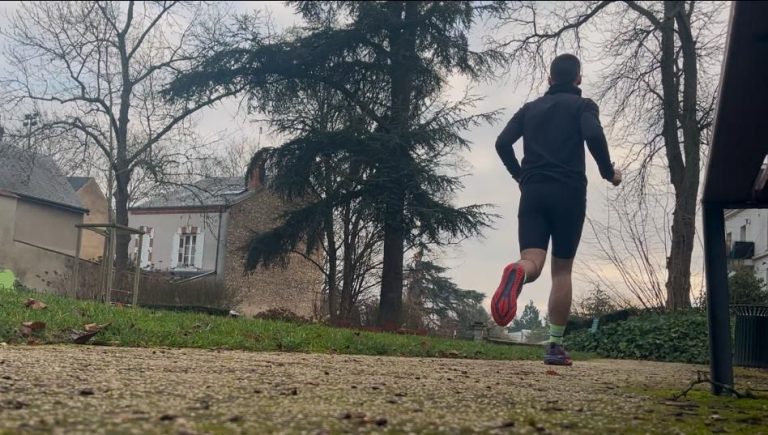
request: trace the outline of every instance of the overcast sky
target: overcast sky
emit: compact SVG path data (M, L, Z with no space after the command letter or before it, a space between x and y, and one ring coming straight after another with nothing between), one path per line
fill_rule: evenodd
M487 203L496 205L494 212L500 215L493 228L486 231L483 238L465 241L459 247L448 250L441 258L441 263L451 268L450 274L460 287L477 290L490 296L498 284L502 267L518 258L517 223L516 219L519 191L496 155L494 147L495 138L511 115L525 102L527 97L541 95L545 91L544 87L531 89L524 84L517 86L508 79L493 84L468 82L461 77L451 80L453 94L458 95L468 86L472 87L473 93L486 97L477 107L478 112L502 109L502 119L495 125L485 125L468 130L465 135L473 145L463 156L469 164L464 182L466 187L457 195L457 205ZM215 135L224 132L231 137L259 137L258 125L238 109L238 101L231 100L206 111L200 118L199 128L204 134ZM588 203L588 217L605 222L608 218L605 199L609 189L607 182L600 179L594 160L587 158L587 173L589 180ZM238 11L269 10L278 27L288 27L300 22L291 9L278 2L234 2ZM540 280L527 286L521 299L521 305L532 299L541 312L545 313L551 281L548 264ZM584 95L588 97L595 86L595 69L585 64L583 82ZM0 27L5 25L7 16L15 7L14 2L0 3ZM595 263L598 256L587 246L583 245L577 257ZM693 266L694 273L699 274L702 269L698 244ZM275 140L267 135L265 130L261 138L261 145L276 145ZM577 282L574 291L577 296L589 289ZM522 142L515 145L516 153L521 156ZM614 277L617 273L608 267L604 272ZM589 231L585 228L585 237L590 237ZM621 156L614 153L618 162Z

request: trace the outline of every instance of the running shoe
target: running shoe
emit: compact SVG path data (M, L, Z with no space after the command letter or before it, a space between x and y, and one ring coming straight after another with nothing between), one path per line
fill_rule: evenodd
M494 295L491 302L491 311L494 321L500 326L506 326L516 317L517 300L525 280L525 272L523 267L517 263L511 263L505 267L501 282Z
M568 366L572 365L572 360L569 355L561 344L549 343L546 347L544 359L544 363L548 365L553 365Z

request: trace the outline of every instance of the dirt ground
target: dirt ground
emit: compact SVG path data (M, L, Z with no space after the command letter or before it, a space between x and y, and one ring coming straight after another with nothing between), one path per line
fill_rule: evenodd
M603 360L577 362L573 367L552 369L536 361L490 361L378 357L176 349L149 349L73 346L0 346L0 433L343 433L376 432L401 433L650 433L687 433L728 431L768 434L768 401L752 399L749 412L729 407L720 411L685 399L672 403L660 390L680 390L705 367L680 364ZM766 372L740 372L756 385L768 386Z

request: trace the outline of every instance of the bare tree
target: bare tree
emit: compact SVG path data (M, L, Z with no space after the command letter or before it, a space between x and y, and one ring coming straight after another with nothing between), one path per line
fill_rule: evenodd
M215 4L167 1L151 2L115 2L25 2L10 20L9 28L4 34L9 42L4 55L11 70L1 83L5 100L19 107L40 107L49 111L50 119L39 126L41 130L63 129L77 135L81 144L97 148L114 184L115 219L118 224L128 225L128 204L149 180L161 181L185 166L191 153L187 147L193 128L193 114L238 90L232 89L170 104L161 98L160 92L176 73L185 71L212 49L217 39L217 22L224 18ZM129 236L117 238L116 264L120 271L128 262Z
M647 196L635 191L635 195L621 195L609 203L611 219L606 223L588 217L587 222L594 236L584 242L597 248L603 264L610 264L610 271L602 270L593 260L580 262L582 271L581 278L593 286L604 289L622 305L629 305L632 301L647 309L656 310L664 308L666 302L663 272L665 268L663 260L668 244L668 216L669 204L658 202L667 198L663 196L653 196L654 202L649 205ZM618 277L612 276L609 272L617 273ZM627 294L631 295L631 299L622 296Z
M259 131L259 136L255 138L249 136L235 137L222 141L215 156L205 162L205 168L201 171L208 176L235 177L244 177L251 157L261 148L261 133L262 129L260 126Z
M695 238L695 218L702 157L706 150L701 144L712 124L718 72L725 40L725 3L693 1L635 2L590 1L586 2L517 2L505 18L503 28L509 36L497 42L507 50L526 73L533 72L536 79L541 80L546 74L548 63L555 54L567 50L576 51L602 67L596 96L612 113L613 139L621 139L627 144L625 164L631 174L624 190L631 197L634 191L642 195L658 186L660 179L672 185L674 202L666 264L667 278L664 286L667 308L673 310L690 307L691 261Z

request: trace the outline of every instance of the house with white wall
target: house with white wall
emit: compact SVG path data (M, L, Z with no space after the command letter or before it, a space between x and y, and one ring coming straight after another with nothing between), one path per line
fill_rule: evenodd
M736 267L747 267L753 270L756 276L768 282L768 209L744 209L742 210L726 210L725 217L726 247L731 268Z
M285 267L261 267L254 271L245 270L246 247L254 234L272 230L278 225L284 213L292 205L285 202L264 185L259 171L254 171L245 183L245 178L206 178L188 186L183 186L167 194L151 198L129 209L129 226L145 230L142 246L138 247L138 238L133 239L132 246L134 258L138 257L144 269L192 279L214 279L227 290L239 295L240 302L236 309L247 316L272 309L287 309L303 317L312 318L317 311L322 283L322 274L313 263L297 254L291 254Z
M198 275L222 270L224 247L223 242L226 238L227 222L230 207L247 198L250 193L244 186L243 178L207 178L188 186L181 187L164 195L152 198L129 209L129 226L145 230L142 246L139 250L137 244L138 239L134 238L132 246L134 256L140 251L141 265L142 269L171 272L181 275Z

